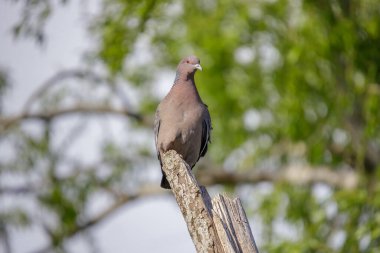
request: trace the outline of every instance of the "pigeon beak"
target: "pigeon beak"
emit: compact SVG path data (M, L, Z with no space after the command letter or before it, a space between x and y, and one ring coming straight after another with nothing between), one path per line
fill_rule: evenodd
M199 70L202 71L202 68L200 64L195 64L194 67Z

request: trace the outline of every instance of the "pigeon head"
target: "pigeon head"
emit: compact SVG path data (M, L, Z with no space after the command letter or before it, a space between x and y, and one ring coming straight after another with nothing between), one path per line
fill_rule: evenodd
M189 56L183 59L182 59L178 66L178 70L183 73L190 74L192 74L196 72L196 70L198 70L202 71L202 67L201 67L199 58L198 58L195 56Z
M182 59L177 68L176 77L175 76L174 84L178 84L176 83L181 79L186 80L190 80L194 78L194 75L197 69L202 71L202 68L200 64L200 60L195 56L189 56L183 59Z

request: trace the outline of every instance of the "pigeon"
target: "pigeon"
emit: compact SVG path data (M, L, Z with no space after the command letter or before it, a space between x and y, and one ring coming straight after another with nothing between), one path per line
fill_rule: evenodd
M157 107L154 124L155 142L158 158L160 162L162 174L161 187L167 189L171 188L162 169L162 163L161 158L162 154L169 150L175 150L192 169L199 159L205 155L208 149L208 145L211 141L210 136L212 128L211 125L211 119L207 105L203 103L195 85L194 76L197 70L203 71L199 59L195 56L190 56L181 60L177 68L175 79L170 91Z

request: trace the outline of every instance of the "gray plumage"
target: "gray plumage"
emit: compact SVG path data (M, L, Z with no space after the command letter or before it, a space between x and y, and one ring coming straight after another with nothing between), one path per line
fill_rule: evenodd
M161 154L169 150L174 150L181 155L184 160L193 168L199 158L205 155L210 141L211 123L210 115L206 105L202 101L197 90L194 79L194 75L197 69L202 70L199 59L193 55L185 58L179 63L174 83L170 91L158 106L155 117L154 129L155 135L155 141L158 158L162 168L161 158ZM170 189L170 186L163 172L161 187Z

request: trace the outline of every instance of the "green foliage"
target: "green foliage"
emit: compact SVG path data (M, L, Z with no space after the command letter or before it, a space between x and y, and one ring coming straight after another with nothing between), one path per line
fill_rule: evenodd
M368 107L375 108L379 88L377 84L370 88L371 83L378 82L377 43L379 38L376 11L378 7L376 3L369 1L362 3L357 1L341 2L324 2L324 9L314 2L262 1L249 3L242 1L207 2L202 1L188 2L147 1L143 2L130 2L108 1L100 16L102 20L95 31L102 37L100 52L101 58L113 74L124 71L124 61L128 61L127 55L139 42L139 37L149 35L151 49L154 55L152 64L170 64L173 69L179 59L188 54L193 53L201 57L205 71L197 76L200 92L209 106L213 118L214 128L214 144L211 152L216 160L223 160L228 154L251 138L255 139L264 132L269 133L274 143L287 139L292 142L306 142L308 160L316 164L342 160L342 154L330 151L333 145L332 134L336 128L352 136L350 125L358 123L366 127L372 134L369 138L374 139L378 138L378 113ZM245 127L243 117L249 108L268 109L273 120L252 132ZM240 48L247 49L254 59L242 63L237 53ZM355 157L360 152L356 147L352 147ZM144 81L140 79L137 83L144 86ZM146 86L152 80L146 79Z

